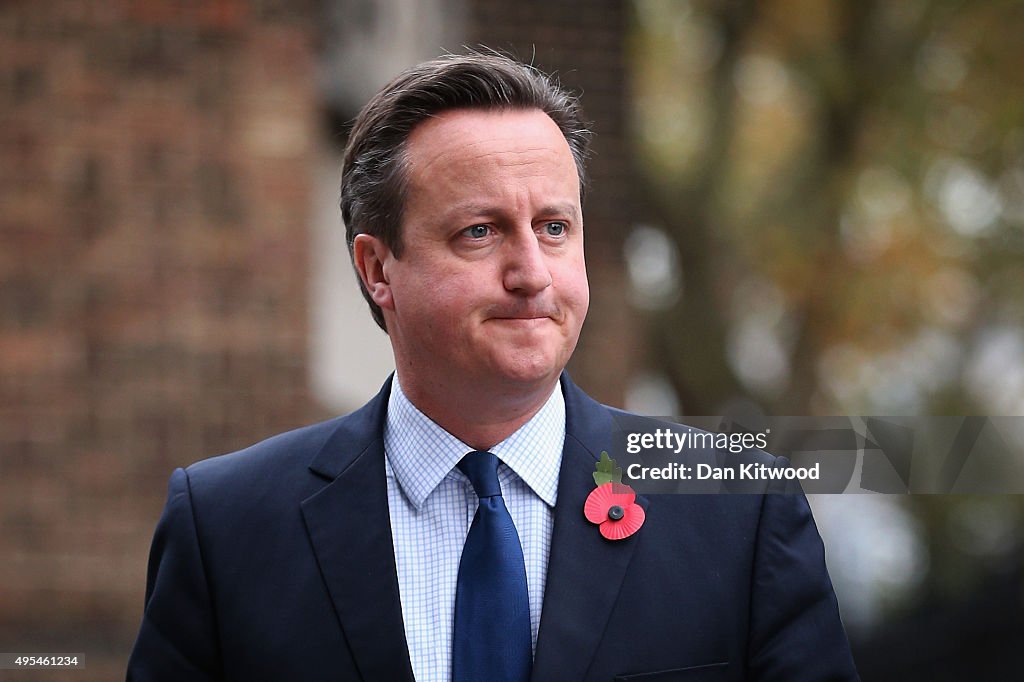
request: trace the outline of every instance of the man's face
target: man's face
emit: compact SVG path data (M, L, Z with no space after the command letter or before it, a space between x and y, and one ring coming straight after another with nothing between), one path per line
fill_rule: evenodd
M471 381L475 387L514 391L516 385L538 386L555 381L574 350L589 303L577 169L567 143L554 122L540 110L483 111L454 109L419 125L408 138L409 187L402 225L403 256L399 259L387 252L381 263L387 286L382 306L403 381L430 382L420 388L445 388Z

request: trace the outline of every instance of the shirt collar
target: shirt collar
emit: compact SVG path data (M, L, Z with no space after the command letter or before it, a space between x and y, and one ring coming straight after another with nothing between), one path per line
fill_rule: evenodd
M435 423L415 406L403 392L396 373L393 380L384 432L384 442L389 474L393 474L405 495L417 510L443 479L450 474L462 457L473 449ZM507 438L490 449L501 461L527 484L531 490L547 504L553 507L557 497L558 478L565 435L565 403L559 382L541 409L527 422Z

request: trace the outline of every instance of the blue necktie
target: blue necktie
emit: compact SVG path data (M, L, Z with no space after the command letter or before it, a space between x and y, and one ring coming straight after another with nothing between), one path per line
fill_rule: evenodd
M466 455L457 466L469 478L479 499L479 505L464 546L458 573L455 608L452 669L452 682L528 682L532 666L532 639L528 591L524 558L518 534L502 497L497 474L498 458L490 452L475 451Z

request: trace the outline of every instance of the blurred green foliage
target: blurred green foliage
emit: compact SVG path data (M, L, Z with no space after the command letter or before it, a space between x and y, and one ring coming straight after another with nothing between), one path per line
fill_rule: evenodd
M749 395L772 413L1024 414L1024 63L1024 4L1011 2L899 2L788 0L769 2L692 2L637 0L631 52L634 67L633 118L649 222L667 234L678 252L679 291L652 303L650 369L668 377L686 414L715 414L736 395Z

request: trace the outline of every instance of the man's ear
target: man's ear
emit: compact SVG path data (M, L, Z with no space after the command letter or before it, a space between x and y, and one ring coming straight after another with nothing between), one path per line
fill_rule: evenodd
M394 257L389 247L380 239L368 234L359 234L354 237L353 248L353 257L356 268L363 285L373 301L382 309L394 309L393 299L390 285L387 274L387 265Z

